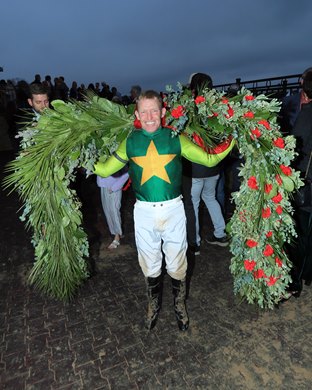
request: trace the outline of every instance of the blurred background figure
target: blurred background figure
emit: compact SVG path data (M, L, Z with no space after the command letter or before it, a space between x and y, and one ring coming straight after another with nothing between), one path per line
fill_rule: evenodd
M302 88L299 92L285 97L282 101L281 112L280 110L279 120L282 132L286 134L291 134L296 120L299 113L301 111L302 105L311 102L312 99L307 96L307 95ZM303 85L305 78L308 73L312 71L312 67L308 67L303 73L300 80L300 84Z
M136 104L137 100L141 93L142 89L139 85L135 85L131 87L130 94L130 101L132 104Z
M128 168L125 167L121 170L113 175L105 178L97 176L97 184L100 188L102 208L105 215L107 224L110 232L113 237L113 240L108 247L109 250L117 249L120 245L120 241L122 236L121 210L122 189L129 177L128 172Z

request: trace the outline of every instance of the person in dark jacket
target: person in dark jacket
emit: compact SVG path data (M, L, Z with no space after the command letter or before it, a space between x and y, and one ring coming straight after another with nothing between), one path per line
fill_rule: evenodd
M289 297L294 296L299 297L302 289L302 280L305 280L305 284L309 285L312 281L312 208L310 202L310 206L299 207L294 204L295 209L294 216L296 223L296 228L298 235L297 240L291 244L288 248L290 260L293 262L292 277L292 282L289 288ZM305 76L302 87L306 100L310 99L309 103L303 104L295 122L292 132L296 139L296 149L298 155L294 163L294 167L301 172L301 178L305 178L307 189L306 195L310 194L309 200L311 201L312 162L312 72L312 68Z
M281 131L286 134L292 134L293 128L296 120L301 109L305 104L309 103L312 99L308 97L302 88L299 92L285 97L282 101L282 104L280 114L279 113L280 121ZM312 66L304 71L301 77L300 82L303 87L304 80L307 74L312 71Z
M296 168L302 172L302 177L306 172L312 148L312 67L311 70L307 73L303 82L303 92L306 96L306 100L309 100L310 102L302 105L301 111L300 111L296 120L294 126L292 133L295 136L297 145L296 149L299 155L295 162L296 164ZM307 173L307 178L312 179L312 165Z
M224 246L228 245L228 238L225 232L225 222L220 204L216 198L216 188L220 175L221 165L219 164L211 168L198 164L183 159L183 193L184 203L187 221L187 230L188 242L190 250L196 255L200 254L200 245L201 241L199 221L199 205L202 198L207 208L213 224L214 230L212 235L206 241L210 244ZM205 88L212 89L212 80L209 75L202 73L197 73L192 75L190 87L195 97Z

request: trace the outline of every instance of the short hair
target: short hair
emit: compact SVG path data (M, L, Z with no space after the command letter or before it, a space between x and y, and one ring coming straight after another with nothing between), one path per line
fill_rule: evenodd
M137 97L140 95L142 90L140 86L139 85L135 85L131 87L131 92L133 91Z
M47 94L48 96L48 89L46 85L42 84L31 84L29 87L29 98L32 98L32 95Z
M153 90L142 91L138 98L137 103L137 104L143 99L157 99L158 102L161 109L163 106L163 100L160 94L157 92Z
M304 80L307 74L311 72L312 72L312 67L310 67L306 69L302 74L301 78Z
M311 70L306 73L304 78L303 81L302 88L305 93L309 99L312 99L312 68L310 68Z
M190 89L196 93L194 94L197 94L205 88L212 89L213 84L212 82L212 78L208 75L204 73L197 73L192 76L190 84Z

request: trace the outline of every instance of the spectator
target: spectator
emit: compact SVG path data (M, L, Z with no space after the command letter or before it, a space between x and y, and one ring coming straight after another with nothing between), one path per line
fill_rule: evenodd
M40 74L36 74L34 80L30 83L33 84L41 84L41 76Z
M302 176L306 173L306 169L308 165L310 154L312 150L312 69L305 74L302 86L302 91L305 96L306 101L309 101L309 103L303 104L301 109L294 124L293 134L296 138L297 144L297 148L298 156L295 162L296 168L302 172ZM312 166L308 173L308 179L312 180Z
M6 107L7 103L6 98L6 80L2 79L1 81L0 79L0 113L5 113L6 111Z
M292 282L289 287L290 296L299 297L302 289L302 279L308 286L312 281L312 241L311 218L311 203L309 207L301 207L295 206L294 218L296 222L296 227L298 235L298 239L290 245L288 247L290 258L293 263L292 276ZM292 132L296 139L296 149L298 156L294 164L295 168L301 171L301 178L305 177L307 189L310 189L310 203L311 201L312 163L312 67L305 73L302 85L302 91L306 99L309 103L303 104L295 122Z
M54 87L53 88L52 80L50 75L46 75L44 80L43 83L47 88L48 90L48 94L50 98L51 99L53 95L53 91Z
M302 105L311 102L311 98L308 97L302 88L299 92L286 97L282 100L282 104L280 113L279 118L282 132L288 134L292 134L293 127L297 117L302 107ZM303 84L306 74L312 71L312 66L304 71L301 77L300 82L301 86Z
M117 249L120 245L120 241L122 236L121 213L120 212L122 196L122 189L129 177L127 169L123 168L123 169L111 176L104 178L97 176L97 184L100 188L101 196L101 201L103 209L110 232L113 237L113 240L108 247L109 250Z
M101 94L100 83L98 82L96 82L95 85L95 92L99 97Z
M49 107L49 102L48 89L44 85L35 83L30 85L28 103L29 105L32 109L36 117L38 118L44 109Z
M7 80L5 92L6 96L6 107L7 121L10 129L14 128L14 118L16 111L16 92L15 87L12 81L11 80Z
M78 99L79 101L83 101L85 98L87 92L85 86L86 85L82 83L80 86L79 88L78 86Z
M207 242L214 245L224 246L228 246L228 238L225 232L225 223L221 208L216 198L216 188L220 176L221 168L220 164L210 167L205 166L183 159L183 196L185 208L187 223L188 242L191 251L196 255L200 254L200 247L201 241L199 221L199 208L201 199L203 200L207 208L213 224L214 231L210 238L207 239ZM212 80L209 75L202 73L194 73L191 79L190 88L195 97L205 88L212 89Z
M16 87L16 95L17 109L24 109L28 107L28 103L27 100L29 97L29 84L24 80L19 80Z
M73 80L72 85L70 89L69 94L70 99L78 99L79 92L78 91L77 83L78 82L74 81Z
M102 84L101 97L105 98L109 100L111 100L112 96L112 94L110 90L110 88L108 84L104 82L103 83L102 81L101 86Z
M140 86L139 85L135 85L131 87L130 94L130 99L131 103L135 104L137 101L141 93L141 89L142 90Z

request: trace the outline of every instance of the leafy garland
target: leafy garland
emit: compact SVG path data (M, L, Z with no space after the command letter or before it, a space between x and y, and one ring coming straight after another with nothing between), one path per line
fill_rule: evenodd
M89 275L85 259L88 255L88 242L86 234L81 226L82 222L81 205L71 184L75 179L75 169L82 166L91 170L99 157L104 158L112 153L133 128L133 114L127 112L125 108L95 96L86 102L65 103L56 99L52 103L53 109L48 109L40 116L38 123L34 122L18 135L22 137L20 153L17 158L7 165L7 170L11 174L4 180L5 186L17 190L24 205L23 213L21 217L33 231L32 243L35 249L35 262L28 281L46 294L61 300L71 298L76 290Z
M290 243L293 237L297 237L292 216L291 193L302 185L299 172L290 167L292 160L296 157L295 140L293 136L282 137L277 121L277 114L280 109L280 103L275 99L270 100L266 95L253 96L251 92L244 88L235 97L227 98L223 93L213 90L204 90L195 99L189 90L183 91L181 84L177 92L169 88L166 103L170 109L167 115L167 121L176 133L185 132L200 146L207 148L215 141L219 142L225 136L231 134L237 141L238 148L245 161L240 168L241 185L239 191L232 194L236 207L227 229L232 237L230 247L232 255L230 269L234 279L234 293L239 295L250 303L256 303L262 308L271 308L282 299L291 280L290 274L291 264L283 248L285 243Z
M205 90L195 100L190 92L178 84L178 91L167 88L168 93L164 99L168 109L166 119L175 136L183 131L203 147L208 148L230 134L236 139L239 149L245 160L240 172L242 183L239 191L233 194L236 208L228 228L232 237L230 249L233 255L230 268L234 278L234 292L251 303L256 303L261 307L273 307L282 297L290 281L289 273L291 266L283 247L296 234L291 216L293 210L289 199L292 192L303 184L298 173L289 166L295 155L295 141L293 137L282 137L276 120L279 103L262 95L255 97L246 89L242 89L237 96L227 99L221 91ZM87 237L81 226L82 220L79 200L71 185L75 178L75 170L82 166L91 171L98 158L105 161L133 128L133 107L127 108L93 95L84 102L72 102L52 101L53 110L47 109L34 126L29 126L19 134L22 138L20 154L8 165L5 186L17 190L24 205L22 218L33 231L33 243L35 250L35 262L30 275L30 283L49 295L61 299L71 298L77 289L88 276L88 269L84 258L88 256L88 244Z

